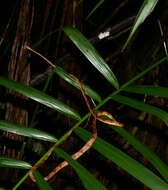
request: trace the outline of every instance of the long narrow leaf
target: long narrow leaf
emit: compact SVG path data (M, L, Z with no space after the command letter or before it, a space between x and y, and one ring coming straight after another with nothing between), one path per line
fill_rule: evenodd
M143 23L146 18L148 17L155 7L158 2L158 0L144 0L144 1L140 9L136 19L133 27L125 44L124 45L122 50L124 50L128 44L134 34L139 26Z
M15 81L9 80L3 77L0 77L0 85L4 86L5 87L9 88L22 94L34 100L51 108L56 110L61 113L69 116L70 117L74 118L78 120L80 119L80 115L74 110L67 105L58 100L57 100L54 98L49 96L43 92L19 83Z
M141 164L117 148L100 138L97 138L93 145L94 150L95 149L103 155L125 170L130 174L140 181L153 190L167 190L168 188L168 184L165 183L162 179L157 176L152 172ZM75 133L81 138L85 141L88 141L91 136L91 133L81 128L77 128L76 130L75 128Z
M45 57L28 46L27 45L27 49L28 49L38 55L43 59L49 63L53 68L54 66L54 70L53 71L66 81L77 88L80 89L80 87L77 81L75 80L74 79L71 75L66 72L60 67L56 65L55 65L51 62ZM87 95L96 100L99 102L101 101L101 97L97 94L99 93L97 93L89 87L83 84L83 88L84 88ZM52 74L51 74L49 78L48 77L48 82L50 77L51 79Z
M134 99L119 95L114 95L116 96L112 96L111 98L116 101L120 103L124 104L141 111L146 112L155 116L159 118L164 121L167 126L168 124L168 113L158 108L148 104L146 104L137 100L134 100Z
M98 182L99 181L95 179L85 168L76 161L71 158L71 156L70 156L62 150L60 148L56 148L55 151L56 155L57 154L69 162L69 163L75 170L82 181L84 185L87 190L107 190L102 184Z
M145 94L151 96L157 96L165 98L168 98L168 88L164 87L149 85L133 85L135 86L131 86L123 89L125 91L133 93L141 94Z
M157 169L167 182L168 180L168 166L164 164L164 162L159 159L156 155L143 144L137 139L129 133L123 128L116 127L111 125L108 125L108 127L110 127L122 136L132 145L146 158L147 158L150 163Z
M38 171L39 170L35 170L33 173L34 178L35 177L37 185L40 190L53 190L51 186L45 181L43 177Z
M80 50L93 65L115 88L119 88L119 85L117 80L115 76L108 65L107 65L103 59L98 53L94 47L92 45L77 29L70 27L62 27L62 29L68 36L73 42Z
M63 70L61 67L57 66L56 66L54 70L54 72L56 72L59 76L72 85L79 89L80 89L79 85L76 80ZM89 87L83 83L82 84L82 85L87 95L94 99L95 100L99 102L101 102L101 98L98 94L98 93L93 90Z
M9 158L1 157L0 158L0 167L16 168L25 169L30 169L32 167L29 163L19 160Z
M36 139L52 142L54 143L58 141L57 140L54 136L39 130L33 128L29 128L24 126L11 123L6 121L0 120L0 130L4 130L5 131L14 133L20 135Z
M99 1L88 15L86 18L87 21L89 17L102 5L103 2L104 4L104 0L99 0Z

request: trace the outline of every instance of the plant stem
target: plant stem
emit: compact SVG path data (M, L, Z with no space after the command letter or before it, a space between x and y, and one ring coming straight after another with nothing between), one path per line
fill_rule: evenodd
M101 107L110 100L111 100L111 97L117 94L134 82L150 71L156 67L160 64L168 60L168 58L167 56L163 58L158 61L154 64L150 66L142 72L137 75L133 78L120 87L121 88L117 90L112 93L108 96L95 107L94 111L97 112L100 107ZM14 187L12 190L16 190L29 175L29 172L27 172L22 178ZM69 130L63 135L65 136L63 136L56 142L55 146L60 144L65 139L66 139L69 134L71 130L71 129ZM75 126L79 126L89 117L90 113L91 112L87 113L79 122L77 122ZM38 164L47 157L47 156L49 152L48 150L41 158L39 161L37 161L35 165ZM75 130L74 131L75 133Z

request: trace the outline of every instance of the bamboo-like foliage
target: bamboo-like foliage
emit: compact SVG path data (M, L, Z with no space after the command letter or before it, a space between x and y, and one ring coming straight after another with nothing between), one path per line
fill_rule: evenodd
M110 84L116 88L116 90L102 100L99 94L93 89L82 83L82 85L87 95L100 103L95 107L94 112L97 113L102 106L112 100L113 100L131 107L153 115L159 118L168 126L168 116L167 112L159 108L131 98L132 97L120 95L121 92L125 91L131 94L131 93L146 94L152 96L159 96L164 98L168 98L168 88L157 86L141 86L133 85L134 82L159 65L167 61L167 57L165 57L143 71L127 82L119 88L119 84L117 79L113 72L96 50L84 36L80 31L72 27L63 27L62 29L73 42L87 58L94 67L99 71L100 75L103 75ZM0 85L6 88L11 89L37 102L57 111L65 116L73 118L77 120L75 127L66 132L59 140L54 136L39 130L33 128L29 128L5 121L0 121L0 130L2 130L31 138L55 143L53 151L59 156L66 160L73 168L76 172L87 190L95 189L100 189L105 190L106 188L96 179L79 163L61 149L57 147L60 144L71 134L72 130L83 140L87 142L90 138L92 134L80 126L90 117L90 112L83 117L74 109L62 102L50 96L43 92L0 76ZM113 125L106 125L112 130L114 130L122 136L144 156L154 167L160 174L162 178L122 151L106 141L99 137L97 137L92 147L104 156L113 162L151 189L156 190L164 190L168 189L168 168L164 162L163 162L142 143L124 129ZM128 39L128 42L136 30L138 25L143 22L153 9L157 1L145 0L134 26L131 35ZM26 169L30 169L31 165L23 161L13 160L15 159L0 158L0 167L9 167ZM75 86L78 90L82 90L82 89L75 79L60 67L54 66L55 67L54 71L62 78L71 85ZM35 170L33 173L39 189L52 189L52 187L47 183L39 172ZM35 165L38 165L48 158L51 153L51 149L49 149ZM17 189L24 181L28 177L29 173L27 173L13 188L13 190ZM143 20L139 21L139 17L143 17Z

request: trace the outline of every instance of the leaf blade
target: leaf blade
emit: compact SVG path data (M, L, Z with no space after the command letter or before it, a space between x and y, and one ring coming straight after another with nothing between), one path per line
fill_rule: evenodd
M63 70L61 67L57 66L54 68L54 72L56 72L59 76L72 85L78 89L80 89L80 87L76 80ZM87 95L94 99L95 100L99 102L101 102L101 98L98 93L93 90L89 87L83 83L82 84L82 85Z
M95 6L90 12L86 18L85 20L88 20L91 15L104 3L104 0L99 0L99 1Z
M133 85L135 86L130 86L123 89L123 91L134 93L141 94L145 94L151 96L157 96L165 98L168 98L168 88L159 86L147 85Z
M123 52L124 50L128 44L134 34L139 26L140 26L144 21L150 14L154 9L156 5L158 2L158 0L144 0L144 1L139 11L136 19L132 29L127 40L122 49Z
M0 157L0 167L16 168L25 169L30 169L32 166L28 163L24 161L20 160L12 159L10 158Z
M0 130L8 131L9 132L24 136L45 141L53 142L53 143L57 142L57 140L54 136L47 133L33 128L29 128L25 126L19 125L12 123L6 121L0 120Z
M40 173L40 172L37 171L39 170L35 170L34 172L33 170L33 176L35 177L38 188L38 189L43 190L53 190L51 186L45 181L43 177Z
M19 83L15 81L9 80L3 77L0 77L0 85L5 86L3 87L9 88L22 94L34 100L51 108L58 111L59 112L75 119L80 120L80 116L77 112L67 105L58 100L54 98L49 96L43 92L42 92L31 87L29 87L25 85Z
M130 174L143 183L153 190L165 190L168 188L168 184L167 184L161 179L148 169L138 162L120 150L102 139L98 137L97 138L95 142L94 141L93 148L95 149L107 158L111 160L116 164L125 170ZM91 137L91 133L81 128L77 128L76 130L75 128L75 133L81 138L85 141L89 141L87 140Z
M136 150L137 149L145 158L147 158L150 163L151 161L151 163L159 172L166 181L168 181L168 168L166 164L161 160L149 149L137 139L129 133L123 128L117 127L110 125L107 126L111 128L114 130L127 140L130 144L134 146Z
M75 160L72 159L71 156L70 156L62 150L59 148L57 148L54 150L56 154L60 156L69 162L69 163L75 170L79 176L85 186L87 190L99 189L100 190L107 190L102 184L98 182L98 180L93 177L86 169Z
M112 99L120 103L122 103L136 109L141 111L146 112L155 116L159 118L164 121L167 126L168 124L168 113L158 108L148 104L146 104L137 100L131 98L125 97L127 96L116 95L115 96L111 96Z
M62 27L62 29L68 36L73 42L80 50L85 56L93 65L114 87L118 89L119 87L119 85L117 79L113 73L110 68L105 62L103 59L98 53L91 43L76 29L71 27Z

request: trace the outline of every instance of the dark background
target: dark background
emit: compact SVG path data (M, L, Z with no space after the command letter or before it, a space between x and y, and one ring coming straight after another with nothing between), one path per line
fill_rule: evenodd
M33 87L42 90L49 72L46 72L49 67L41 58L34 54L26 51L22 54L23 49L25 44L29 44L55 64L57 64L68 72L73 74L94 89L104 98L115 90L111 86L92 66L82 54L61 30L55 31L62 26L73 26L80 30L88 39L96 38L98 34L108 28L112 29L116 26L116 31L112 31L112 35L104 40L98 40L94 45L115 74L119 82L120 86L151 65L161 58L165 56L163 41L166 40L168 32L167 18L168 14L167 7L167 1L159 1L155 9L140 27L124 52L120 51L128 36L134 20L133 19L137 14L143 2L138 0L121 0L117 1L107 0L95 11L87 21L86 18L98 1L92 1L84 0L79 6L77 0L61 0L35 1L31 0L11 1L6 0L5 4L1 5L0 32L0 73L1 75ZM162 121L150 115L142 113L120 104L111 101L102 108L108 111L114 115L116 119L123 123L126 129L150 148L154 152L166 163L168 163L168 156L167 138L168 132ZM117 166L93 150L90 150L78 160L85 167L100 181L110 190L122 190L126 188L132 188L137 190L148 189ZM0 88L0 98L1 104L0 119L5 119L20 124L29 125L35 109L36 103L12 93L3 88ZM40 157L52 144L46 143L38 142L15 136L10 137L2 133L0 140L0 155L16 159L19 154L22 143L27 142L25 153L23 159L33 164L37 161ZM34 124L36 128L53 134L58 138L62 136L67 130L75 124L75 121L68 118L44 106L40 106ZM52 96L61 100L75 109L82 115L86 114L88 111L80 92L54 74L47 88L47 93ZM135 149L113 131L106 127L98 124L98 135L112 144L120 148L135 159L139 161L155 172L146 159L141 156ZM68 166L57 174L50 182L53 189L66 190L84 189L83 185L72 168ZM136 82L136 84L145 84L167 86L167 65L163 64ZM10 190L26 172L24 171L0 168L1 175L0 176L1 186ZM70 154L76 151L82 145L82 141L73 134L70 138L60 146ZM146 97L146 102L166 110L168 109L167 100L157 97ZM45 176L61 160L53 155L46 164L40 171ZM24 113L23 124L19 119L22 115L17 117L13 116L9 118L6 116L10 113L9 107L13 109L12 114L16 108L19 114ZM36 186L32 183L30 179L27 179L20 189L36 189ZM12 74L10 65L15 59L15 75ZM25 68L28 70L20 69L18 73L16 68L21 68L26 54ZM158 24L159 19L163 30L164 35L162 38ZM132 97L143 101L145 96L132 95ZM42 148L38 148L37 143L39 143ZM9 150L4 152L4 147ZM26 13L21 16L21 12ZM23 75L28 77L23 79Z

